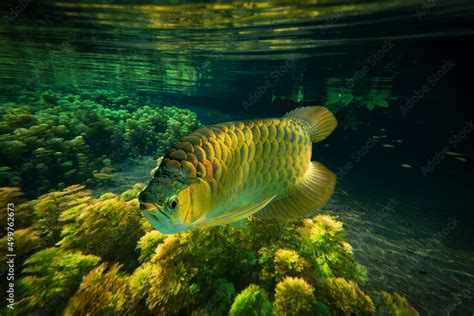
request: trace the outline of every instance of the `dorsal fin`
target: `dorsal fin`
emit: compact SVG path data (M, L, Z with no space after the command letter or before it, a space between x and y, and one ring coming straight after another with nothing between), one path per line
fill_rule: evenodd
M321 141L331 134L333 130L337 127L337 121L333 114L326 108L321 106L309 106L297 108L291 111L284 115L284 117L298 119L303 121L307 123L311 130L311 140L316 143Z

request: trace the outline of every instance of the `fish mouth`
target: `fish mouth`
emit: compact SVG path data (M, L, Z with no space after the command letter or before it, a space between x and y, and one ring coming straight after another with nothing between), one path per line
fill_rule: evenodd
M144 214L147 213L152 213L156 211L163 215L165 217L169 219L170 219L170 216L164 212L162 208L154 204L145 202L140 202L140 209L145 212L143 212Z
M159 208L155 205L150 203L144 202L140 202L140 209L146 211L151 211L156 208L157 209Z

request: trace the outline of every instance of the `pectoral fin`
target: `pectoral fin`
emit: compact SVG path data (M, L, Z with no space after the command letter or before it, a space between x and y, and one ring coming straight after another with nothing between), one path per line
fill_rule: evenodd
M249 216L259 211L270 203L276 196L271 197L263 200L256 203L249 204L217 216L212 218L199 220L192 225L199 227L207 227L211 226L222 225L237 221Z

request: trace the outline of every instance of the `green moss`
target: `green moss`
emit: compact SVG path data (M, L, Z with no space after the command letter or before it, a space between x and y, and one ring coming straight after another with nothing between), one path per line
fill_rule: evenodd
M229 312L229 316L261 316L259 315L268 316L272 316L272 305L265 290L264 290L257 285L251 284L245 289L237 295L233 303Z

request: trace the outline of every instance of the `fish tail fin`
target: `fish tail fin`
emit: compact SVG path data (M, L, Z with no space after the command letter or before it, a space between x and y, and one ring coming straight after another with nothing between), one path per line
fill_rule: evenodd
M311 131L311 140L316 143L321 141L331 134L333 130L337 127L337 121L334 115L326 108L322 106L309 106L305 107L300 107L286 113L284 117L298 119L304 121L310 125Z
M256 214L256 216L271 217L302 217L310 214L322 207L330 198L334 191L336 183L336 175L322 164L318 162L311 162L304 180L291 192L283 197L278 197L273 200L265 207Z

